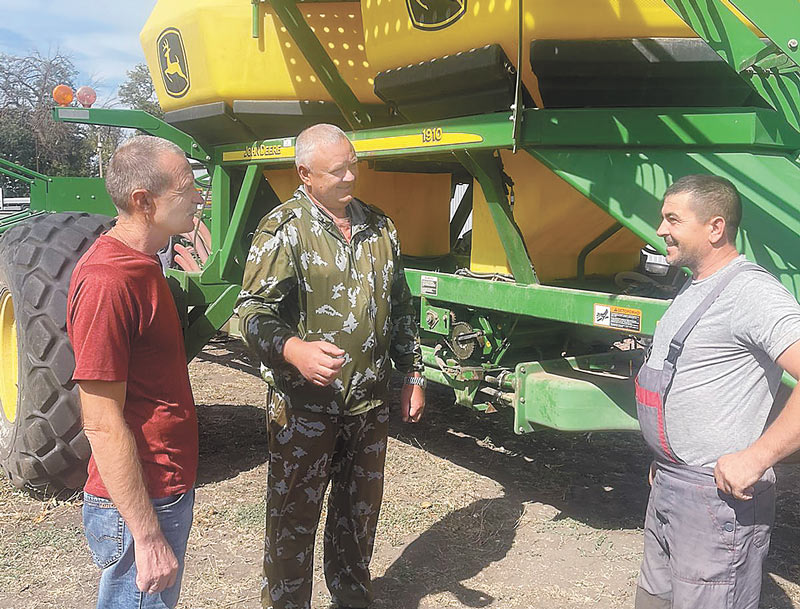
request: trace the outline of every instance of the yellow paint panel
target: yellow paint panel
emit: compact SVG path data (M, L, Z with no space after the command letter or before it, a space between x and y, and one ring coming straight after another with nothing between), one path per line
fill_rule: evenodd
M512 62L516 56L518 4L516 0L469 0L465 14L449 26L435 31L417 29L413 26L404 0L364 0L362 4L363 22L368 57L374 69L381 71L495 43L501 44ZM523 0L523 57L527 60L530 43L536 39L602 39L648 37L696 37L695 33L675 14L663 0ZM728 7L732 6L727 0L723 0Z
M257 145L249 146L243 150L224 152L222 158L223 162L249 160L288 159L294 158L295 150L295 146L267 145Z
M396 150L408 148L431 148L439 146L478 143L484 141L481 135L467 133L443 133L439 132L438 137L434 135L428 141L423 133L409 135L395 136L352 141L356 152L370 152Z
M158 0L139 37L161 106L167 111L218 101L249 100L294 100L333 101L267 2L260 2L261 38L252 39L252 3L244 0ZM419 30L413 26L404 0L364 0L360 2L302 3L299 8L341 74L361 102L382 103L373 92L373 79L378 72L498 43L513 62L517 55L517 0L469 0L465 14L441 30ZM539 104L538 87L527 56L532 39L595 39L645 37L692 37L696 35L660 0L523 0L523 82ZM180 98L167 95L156 41L167 28L177 28L183 42L191 82L188 91Z
M397 228L403 253L412 256L440 256L449 253L449 204L451 183L449 174L419 174L371 171L364 163L360 163L356 191L356 197L383 210L394 222ZM264 171L264 175L281 200L287 200L301 183L294 169Z
M518 43L518 0L468 0L465 14L446 27L433 31L414 28L404 0L361 0L367 56L376 72L392 69L493 44L500 44L509 60L516 62ZM587 40L644 37L696 37L695 33L661 0L523 0L523 61L522 80L538 104L542 106L536 78L531 69L529 58L530 43L536 39L580 39Z
M421 133L408 135L384 137L352 141L356 153L363 153L420 148L433 148L441 146L480 143L484 140L481 135L466 133L451 133L443 132L439 129L426 129ZM295 149L291 146L256 144L239 151L223 152L223 161L260 160L285 158L293 158Z
M253 100L294 100L333 101L289 35L271 11L268 3L258 3L262 21L260 39L252 38L252 3L244 0L159 0L140 34L140 40L161 106L166 111L217 101L224 101L231 105L234 99ZM359 3L309 3L299 5L302 13L343 76L359 99L368 103L382 103L373 93L372 80L376 71L370 66L365 51ZM164 85L156 42L160 34L167 28L177 28L183 40L192 85L184 97L178 98L169 96Z
M591 241L615 222L611 217L526 152L515 154L503 151L502 156L505 170L514 181L515 200L514 217L523 235L532 261L540 279L545 281L576 276L578 253ZM503 248L495 229L480 187L474 193L473 230L471 260L471 269L476 272L510 273ZM634 268L638 263L640 249L644 243L626 229L622 229L588 256L586 268L587 274L610 274Z

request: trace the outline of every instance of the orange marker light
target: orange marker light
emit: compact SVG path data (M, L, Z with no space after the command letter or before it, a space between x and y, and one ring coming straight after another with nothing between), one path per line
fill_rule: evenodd
M62 84L55 87L52 94L54 100L58 105L63 106L67 106L72 102L74 98L72 89L66 85Z
M97 98L97 94L91 87L87 86L82 86L77 90L76 95L76 99L82 106L86 108L90 108Z

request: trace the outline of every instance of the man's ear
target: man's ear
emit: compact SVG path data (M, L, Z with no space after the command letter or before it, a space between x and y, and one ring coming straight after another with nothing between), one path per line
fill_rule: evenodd
M727 239L727 232L726 234L727 224L723 216L715 216L710 219L709 224L710 227L709 240L712 245L722 245Z
M151 197L149 191L142 189L136 189L131 194L131 213L141 213L148 217L154 211Z
M308 186L310 185L310 175L311 171L309 167L302 164L297 167L297 171L300 178L303 183Z

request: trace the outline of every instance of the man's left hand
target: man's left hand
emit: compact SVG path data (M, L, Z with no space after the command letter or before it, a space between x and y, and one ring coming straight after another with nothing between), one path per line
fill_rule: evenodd
M766 470L758 462L756 458L746 450L724 455L719 458L715 467L714 474L717 486L722 492L730 495L739 500L748 500L753 498L753 486L762 476Z
M404 384L401 393L400 401L402 418L404 422L417 423L422 416L425 406L425 389L418 385Z

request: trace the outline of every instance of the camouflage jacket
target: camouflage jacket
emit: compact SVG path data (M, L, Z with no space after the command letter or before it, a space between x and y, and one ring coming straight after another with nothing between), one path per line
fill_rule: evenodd
M289 408L336 414L360 414L384 402L390 374L390 357L400 372L423 369L417 326L409 290L403 270L397 233L393 223L383 212L356 199L349 204L352 227L351 242L347 242L330 217L299 188L293 197L267 215L256 230L248 255L237 309L245 342L260 358L262 376L282 397ZM281 357L284 344L293 335L308 341L324 340L334 344L346 352L341 372L329 387L319 387L308 382Z

